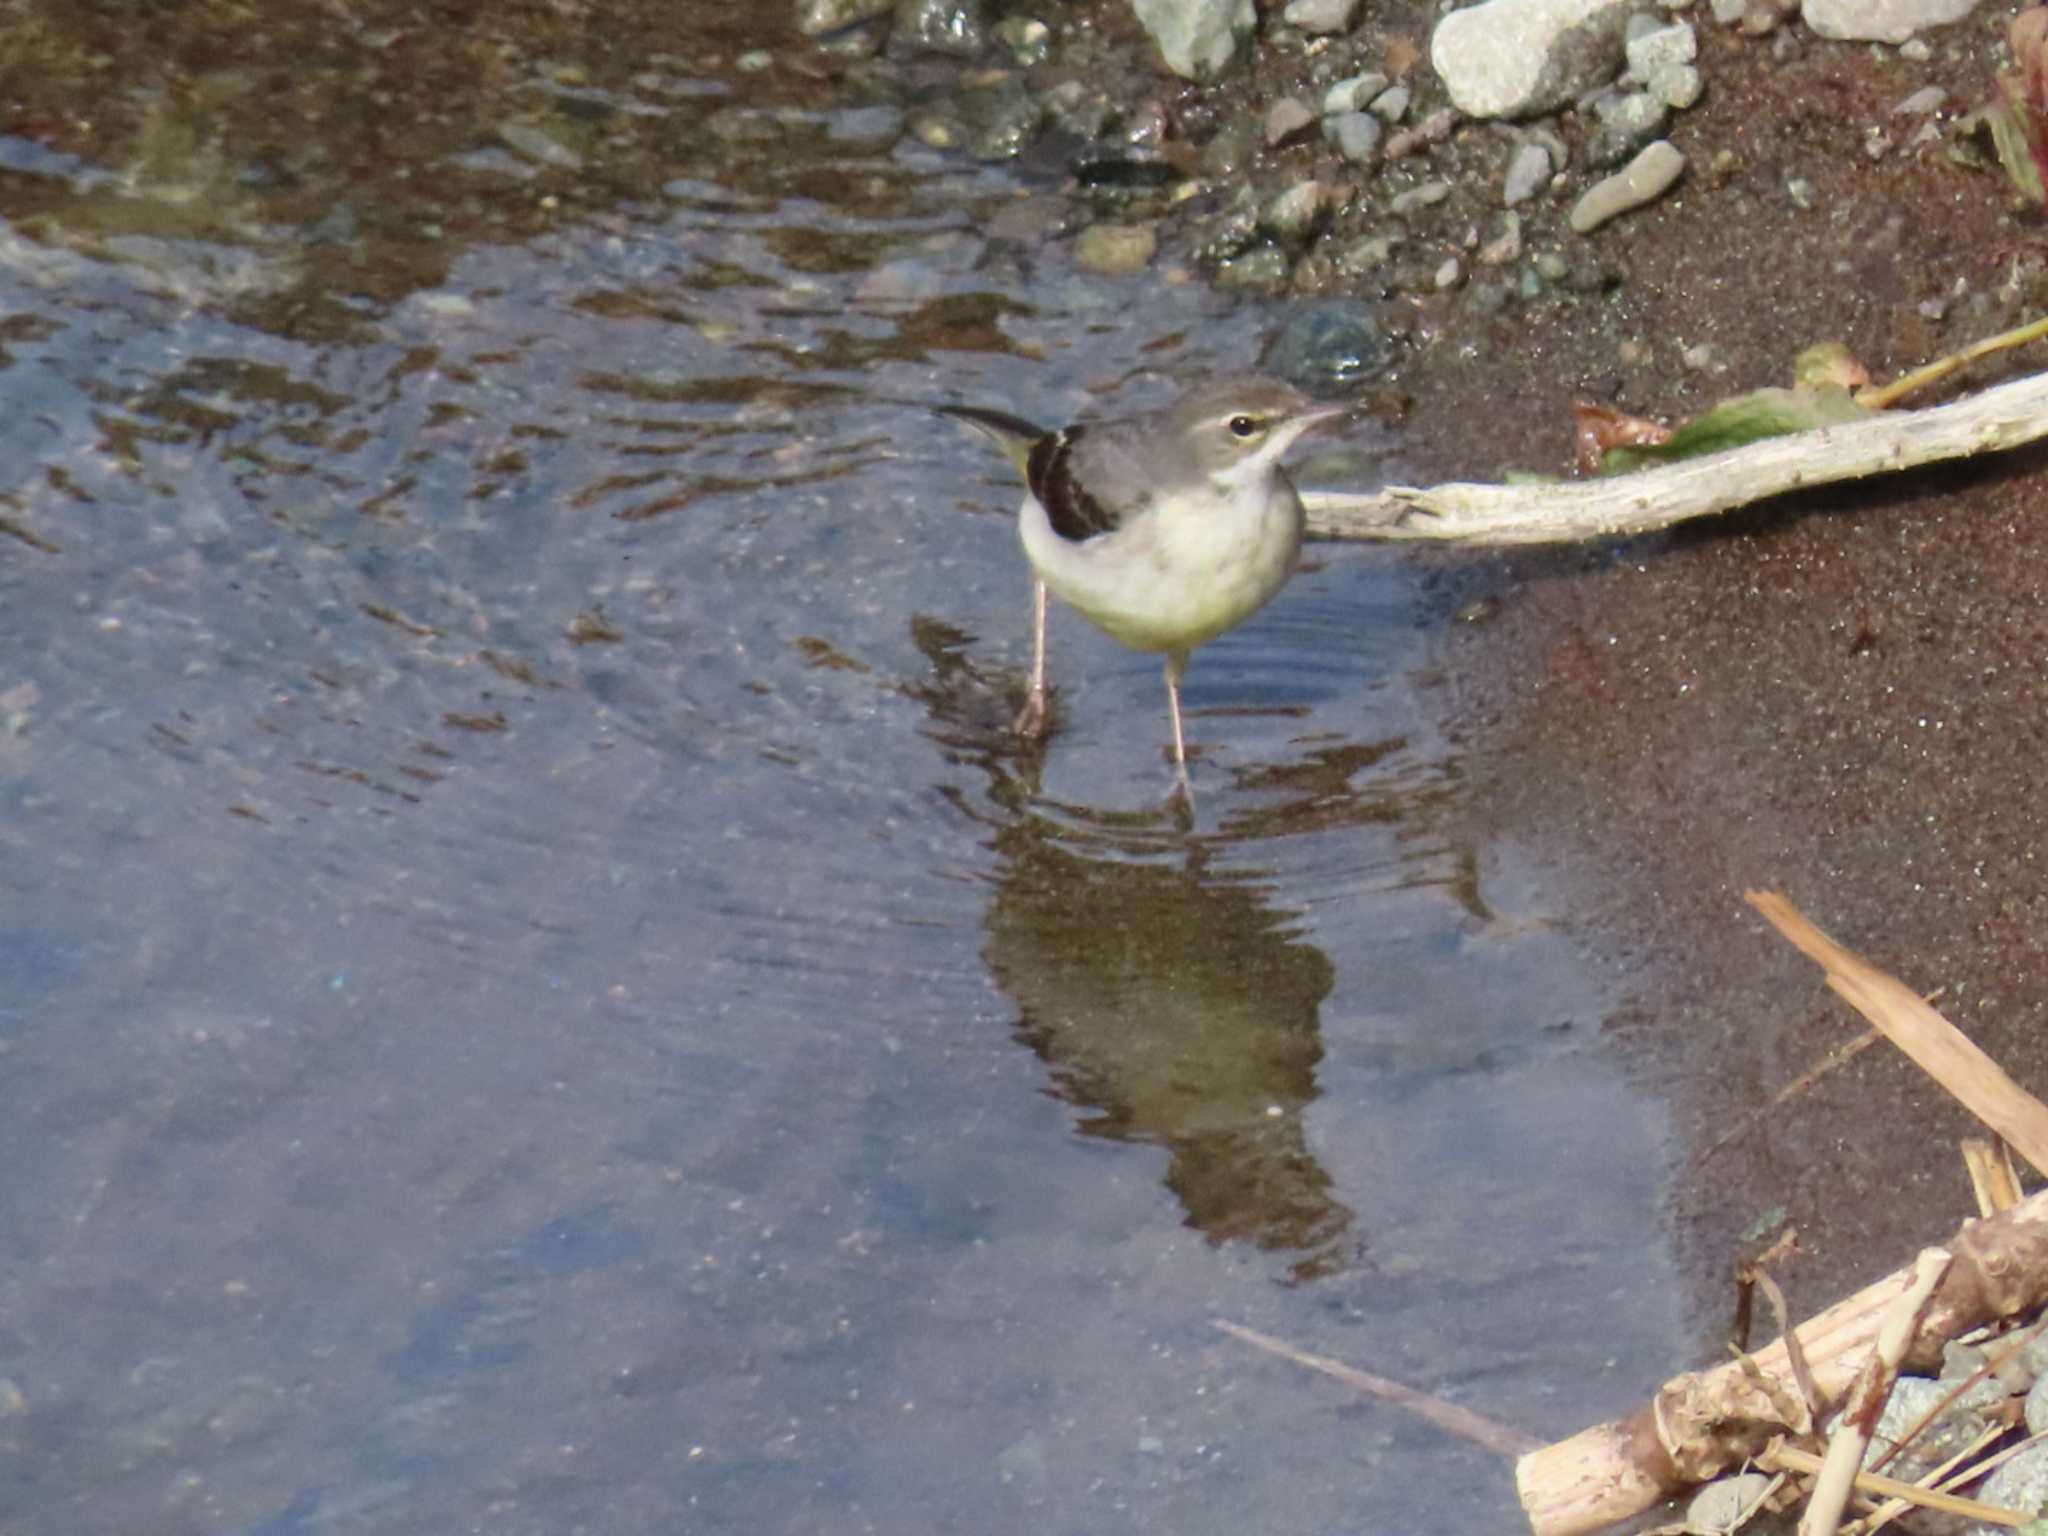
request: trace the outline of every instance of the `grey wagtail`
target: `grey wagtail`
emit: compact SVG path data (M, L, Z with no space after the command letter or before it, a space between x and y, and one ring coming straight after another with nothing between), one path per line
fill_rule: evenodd
M1284 382L1242 374L1196 386L1165 410L1114 422L1078 425L1051 433L1000 411L952 405L937 408L987 434L1020 470L1029 486L1018 515L1021 541L1034 572L1034 652L1030 692L1014 727L1023 735L1040 734L1046 721L1046 608L1049 589L1118 641L1139 651L1164 652L1178 790L1188 786L1178 686L1194 648L1241 623L1274 596L1296 568L1304 527L1303 503L1278 461L1301 434L1348 409L1317 405Z

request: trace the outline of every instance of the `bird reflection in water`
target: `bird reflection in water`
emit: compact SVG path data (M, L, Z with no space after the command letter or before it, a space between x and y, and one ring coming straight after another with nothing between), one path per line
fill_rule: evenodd
M1330 960L1293 932L1294 914L1275 908L1256 878L1210 870L1210 848L1167 809L1128 813L1072 812L1073 820L1055 820L1031 805L1037 759L1008 733L1002 696L965 656L965 637L925 619L916 632L935 674L911 689L933 713L930 734L957 759L988 772L999 819L959 798L962 811L988 823L999 861L983 954L997 981L1018 1008L1017 1036L1045 1061L1053 1090L1080 1110L1083 1135L1158 1145L1170 1156L1166 1179L1194 1228L1214 1242L1245 1241L1289 1256L1290 1277L1301 1281L1341 1269L1357 1256L1354 1219L1307 1143L1305 1112L1317 1096L1316 1070L1322 1055L1319 1009L1335 982Z
M1301 1280L1342 1267L1353 1214L1332 1195L1330 1177L1306 1145L1304 1112L1317 1095L1316 1068L1322 1054L1318 1011L1335 978L1325 955L1286 933L1288 915L1268 908L1258 887L1184 868L1089 858L1059 845L1044 822L1006 828L996 841L1006 865L987 917L986 958L999 984L1019 1006L1018 1036L1045 1060L1056 1092L1080 1109L1083 1134L1161 1145L1171 1156L1165 1180L1184 1206L1189 1224L1214 1241L1244 1240L1293 1254L1291 1274Z

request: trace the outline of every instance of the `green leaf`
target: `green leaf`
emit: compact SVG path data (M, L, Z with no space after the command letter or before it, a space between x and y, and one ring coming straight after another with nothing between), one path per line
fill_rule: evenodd
M1675 432L1664 444L1612 448L1602 457L1601 474L1612 474L1708 455L1787 433L1867 419L1869 413L1856 404L1849 390L1837 383L1795 388L1766 388L1722 402Z

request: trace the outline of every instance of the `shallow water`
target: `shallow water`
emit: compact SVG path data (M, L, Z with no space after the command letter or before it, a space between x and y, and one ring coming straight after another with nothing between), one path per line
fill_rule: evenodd
M1257 619L1202 650L1185 687L1198 754L1192 822L1170 811L1158 666L1055 614L1056 734L1027 750L1007 732L1027 658L1025 586L1004 466L924 403L978 399L1044 419L1153 404L1180 378L1254 357L1276 316L1171 281L1090 279L987 234L1012 181L905 141L897 104L733 60L764 37L673 34L623 69L651 22L631 10L571 80L531 65L537 113L494 131L396 139L372 168L338 147L279 180L227 131L254 65L180 76L123 143L31 133L0 142L0 437L14 471L0 518L0 1227L0 1519L10 1531L1379 1530L1426 1507L1449 1530L1516 1528L1506 1464L1215 1332L1228 1317L1471 1405L1546 1438L1631 1407L1668 1371L1680 1322L1658 1233L1663 1133L1599 1045L1603 999L1547 916L1540 869L1460 838L1461 769L1434 660L1450 605L1404 557L1332 548Z

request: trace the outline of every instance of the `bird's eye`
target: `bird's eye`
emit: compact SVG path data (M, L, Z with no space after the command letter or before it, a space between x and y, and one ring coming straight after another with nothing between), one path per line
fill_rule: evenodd
M1238 439L1248 439L1258 434L1260 427L1258 420L1250 415L1241 414L1231 417L1227 424L1228 430Z

